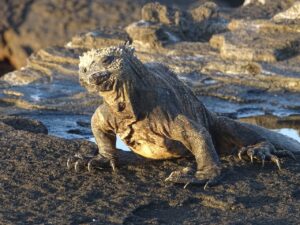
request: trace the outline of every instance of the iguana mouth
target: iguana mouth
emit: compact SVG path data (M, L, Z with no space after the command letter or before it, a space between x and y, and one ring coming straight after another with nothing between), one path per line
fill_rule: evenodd
M106 71L102 72L100 72L92 73L90 76L89 74L88 80L90 84L99 85L103 84L104 82L110 78L111 73Z
M97 72L93 73L88 76L88 83L94 85L96 85L98 90L103 91L108 91L112 89L113 83L114 83L112 78L111 77L111 73L107 71L102 71L104 72Z

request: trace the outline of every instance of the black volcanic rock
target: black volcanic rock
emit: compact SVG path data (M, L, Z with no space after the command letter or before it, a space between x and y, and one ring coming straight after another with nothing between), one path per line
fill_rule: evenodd
M262 170L261 165L238 162L237 157L221 159L225 176L221 184L204 191L202 186L189 186L185 189L180 185L171 185L163 181L172 170L194 165L193 159L186 159L159 161L142 159L132 153L120 151L120 160L118 172L113 173L109 170L96 170L90 173L84 170L77 173L72 170L67 170L66 161L68 157L78 151L83 152L93 152L97 149L95 144L80 140L68 140L40 133L34 133L14 128L0 121L0 181L0 197L2 205L0 222L4 224L16 223L49 224L77 224L81 223L100 224L204 224L208 222L214 224L250 223L274 223L297 224L300 218L299 187L300 157L297 161L285 160L283 170L278 172L272 164L267 163Z

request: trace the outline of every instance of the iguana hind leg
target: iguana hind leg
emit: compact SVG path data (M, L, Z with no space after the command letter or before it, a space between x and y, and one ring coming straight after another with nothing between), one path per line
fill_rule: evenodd
M276 164L279 169L281 169L280 157L284 157L287 156L291 158L296 159L292 152L285 149L278 149L269 141L268 136L260 132L261 128L248 124L237 121L224 117L215 117L216 122L213 127L215 139L218 144L218 147L221 152L227 154L232 151L222 144L228 142L233 143L236 148L239 149L237 153L238 157L241 159L245 156L249 157L252 163L255 159L260 161L264 167L265 161L270 161Z
M293 153L286 150L276 150L276 148L270 143L266 141L265 142L261 142L256 144L241 148L238 152L238 156L242 161L243 155L247 155L250 159L253 164L254 159L258 159L262 162L262 166L264 166L265 162L265 160L269 160L276 164L279 169L281 169L281 165L279 157L283 157L286 156L295 159L295 157Z

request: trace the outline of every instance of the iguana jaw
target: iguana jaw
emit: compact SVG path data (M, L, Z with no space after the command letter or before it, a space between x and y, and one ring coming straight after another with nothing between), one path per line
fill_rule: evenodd
M92 73L87 76L87 84L90 86L94 86L96 91L103 92L111 91L113 88L115 81L113 77L111 72L107 71L97 71Z

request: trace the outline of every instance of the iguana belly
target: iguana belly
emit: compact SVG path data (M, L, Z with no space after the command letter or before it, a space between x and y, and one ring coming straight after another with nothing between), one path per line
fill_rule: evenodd
M150 122L146 120L140 121L131 125L126 125L126 123L119 127L117 134L132 151L146 158L157 159L165 159L178 158L183 156L187 154L188 150L181 143L159 134L160 132L155 131L155 130L150 128Z
M164 159L177 158L182 156L182 154L174 149L167 149L167 146L158 146L154 144L150 143L139 143L139 145L133 147L132 150L133 151L138 154L144 157L154 159Z
M183 156L187 154L188 151L186 149L181 143L153 134L148 133L146 134L133 134L130 138L119 135L121 138L132 151L146 158L157 159L163 159L178 158Z

